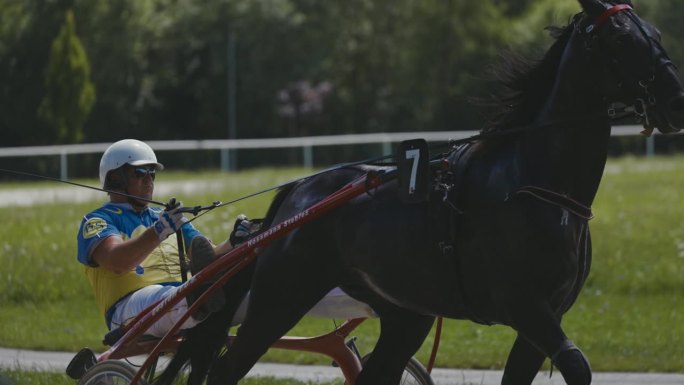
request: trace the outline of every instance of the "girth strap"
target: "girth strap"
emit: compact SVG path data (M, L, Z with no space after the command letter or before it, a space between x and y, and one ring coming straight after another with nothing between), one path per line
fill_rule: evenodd
M581 203L567 196L557 192L535 186L526 186L516 191L515 194L528 194L538 199L562 208L586 220L589 220L593 218L593 214L590 207L588 207Z

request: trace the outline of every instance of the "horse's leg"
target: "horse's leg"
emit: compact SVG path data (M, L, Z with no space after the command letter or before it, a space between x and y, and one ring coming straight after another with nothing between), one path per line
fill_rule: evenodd
M563 331L560 325L560 320L546 303L532 302L532 296L522 299L509 307L509 314L513 322L513 326L519 334L547 356L560 371L568 385L590 385L592 377L591 368L587 359L579 348L573 344ZM520 382L520 384L528 384L531 382ZM506 385L515 383L507 381ZM527 363L531 366L531 361Z
M545 355L522 336L518 335L509 355L506 364L501 385L531 384L538 372L545 359Z
M371 384L376 385L386 384L395 385L399 384L405 367L408 361L420 347L432 326L435 317L410 312L391 305L383 309L374 308L380 315L381 331L378 341L370 357L364 366L356 381L357 385Z
M188 377L187 385L201 385L203 382L211 366L212 361L217 357L219 351L225 344L229 322L223 319L214 313L210 318L201 323L202 329L189 330L187 338L193 340L191 345L192 353L190 357L191 371Z
M222 287L226 301L224 308L220 312L214 313L206 320L200 324L200 330L196 327L190 330L196 339L192 347L193 351L190 362L192 370L188 378L187 385L202 385L213 362L218 356L220 351L225 345L231 322L237 309L248 291L254 271L254 265L250 265L242 270Z
M237 333L237 337L224 354L212 366L209 376L208 384L235 384L248 373L253 366L275 341L290 330L335 284L325 275L325 269L315 262L315 257L290 254L281 250L278 258L258 266L254 278L249 305L245 319ZM317 254L318 260L324 259Z
M225 306L218 312L213 313L209 318L192 328L186 330L185 338L164 371L152 384L157 385L167 385L172 383L182 368L190 360L191 370L187 383L189 385L198 385L202 384L213 361L218 355L219 351L224 347L227 335L227 331L234 314L248 290L254 270L254 266L249 266L241 271L222 287L226 301Z
M325 292L318 297L292 297L288 296L275 299L273 303L277 302L290 305L288 309L278 306L261 306L259 301L250 301L248 313L244 323L240 326L235 339L224 354L214 363L209 374L208 385L229 384L235 384L246 375L263 354L282 336L295 326L308 309L314 305L325 293Z

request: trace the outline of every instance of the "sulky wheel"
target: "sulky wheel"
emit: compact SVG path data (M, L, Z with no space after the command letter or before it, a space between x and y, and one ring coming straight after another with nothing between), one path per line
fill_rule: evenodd
M433 379L431 377L424 366L416 359L412 356L409 361L408 361L400 382L400 385L434 385Z
M131 365L121 361L112 360L110 361L104 361L97 364L90 368L83 376L78 383L78 385L129 385L137 372ZM137 383L140 385L147 385L147 382L143 378Z

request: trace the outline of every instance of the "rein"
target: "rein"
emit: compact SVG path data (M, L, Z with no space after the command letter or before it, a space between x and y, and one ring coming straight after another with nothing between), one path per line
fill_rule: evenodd
M589 220L593 218L593 214L590 207L583 204L573 199L568 195L559 193L555 191L535 186L525 186L516 191L514 194L528 194L537 199L542 201L562 208L585 220Z
M213 209L223 207L253 197L282 188L291 184L321 175L326 173L364 164L376 164L382 161L393 158L395 154L390 154L348 163L340 164L303 177L297 178L226 202L216 201L209 205L201 206L184 207L180 210L185 213L193 214L194 218L190 219L187 223L191 222ZM461 139L453 139L445 143L430 146L430 151L446 147L450 149L446 154L451 153L456 146L481 140L495 139L510 136L537 129L569 122L580 122L606 117L602 112L564 119L558 119L539 124L531 124L504 130L497 130L484 132ZM15 170L0 168L0 172L10 173L11 174L62 183L111 194L115 194L142 201L169 209L175 207L170 201L166 203L118 191L111 190L38 174Z
M115 194L134 199L161 206L168 207L168 204L153 200L121 192L87 185L52 177L26 172L0 168L0 172L4 172L22 176L26 176L34 178L58 182L69 184L74 186L86 188L94 190L111 194Z

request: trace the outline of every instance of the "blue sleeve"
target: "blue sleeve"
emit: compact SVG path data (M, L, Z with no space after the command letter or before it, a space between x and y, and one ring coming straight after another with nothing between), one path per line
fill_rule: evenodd
M97 267L97 263L92 260L90 255L93 249L104 239L113 235L120 235L120 232L113 222L110 216L100 212L92 212L84 217L81 223L77 237L77 241L78 251L77 258L79 262L85 265L93 267Z

